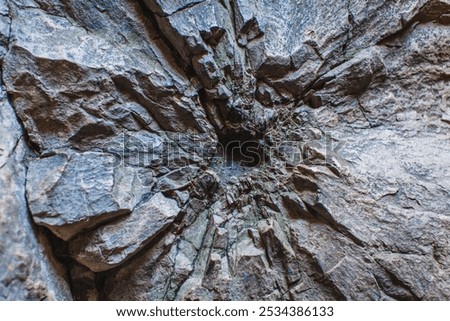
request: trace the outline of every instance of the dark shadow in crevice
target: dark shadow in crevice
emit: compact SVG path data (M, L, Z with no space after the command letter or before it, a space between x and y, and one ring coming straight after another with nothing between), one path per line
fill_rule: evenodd
M223 157L225 166L231 167L235 166L250 167L259 167L268 161L268 156L265 152L262 136L251 131L240 128L229 128L219 135L219 141L217 150L220 157Z

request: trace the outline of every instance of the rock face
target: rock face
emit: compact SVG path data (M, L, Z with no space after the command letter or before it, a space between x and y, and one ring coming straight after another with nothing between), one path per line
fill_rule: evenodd
M18 122L13 110L8 101L3 87L0 94L1 99L0 106L0 132L2 139L0 143L0 195L0 233L2 241L0 247L0 300L72 300L68 284L64 279L65 272L63 266L54 259L50 244L46 238L46 232L32 225L29 215L25 190L26 180L26 158L28 153L23 130Z
M444 0L358 1L180 0L175 1L147 0L114 2L99 0L4 0L0 2L0 51L2 83L0 105L0 187L4 192L0 194L0 299L153 300L449 300L450 290L450 2Z
M129 217L113 223L104 226L86 235L81 236L77 238L70 243L70 250L71 254L77 261L91 269L92 271L97 272L108 270L122 263L141 249L159 234L163 232L174 220L180 211L176 201L165 197L162 193L158 193L149 200L138 206Z
M79 155L69 156L62 154L36 160L29 164L27 177L28 199L30 210L36 223L47 227L60 238L67 240L79 232L131 211L131 206L122 205L114 196L114 157L90 153Z

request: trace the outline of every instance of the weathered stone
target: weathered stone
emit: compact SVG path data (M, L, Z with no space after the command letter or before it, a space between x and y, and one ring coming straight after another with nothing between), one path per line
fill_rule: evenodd
M129 10L136 13L139 6L130 2L124 7L108 5L107 10L112 12L108 18L97 14L92 21L87 22L88 10L97 10L92 2L73 2L67 9L74 18L66 18L64 12L59 15L48 14L42 10L28 8L14 9L12 29L15 39L5 60L6 72L4 77L16 109L29 133L31 139L43 150L51 150L69 143L84 150L103 144L124 131L123 124L117 121L120 105L127 109L130 103L136 104L142 108L129 110L137 129L148 127L155 129L161 128L173 131L203 132L208 123L198 124L205 116L202 110L195 108L195 98L187 80L165 60L160 44L145 32L145 24L138 13L125 32L121 32L118 20ZM78 18L85 28L70 22ZM110 38L104 36L106 26L111 28L106 32L114 36ZM146 39L143 43L139 38ZM28 104L31 99L34 103Z
M62 239L67 240L84 230L92 228L99 224L130 212L132 208L131 204L127 204L119 199L125 194L115 195L114 191L116 187L114 174L116 157L95 153L85 153L81 154L61 154L36 160L30 163L27 178L27 190L29 205L35 222L48 228Z
M79 236L70 242L70 250L71 254L77 261L86 266L95 272L111 269L128 259L150 242L167 228L172 223L179 213L180 209L175 201L165 197L161 192L154 195L151 199L142 203L135 208L131 215L124 218L118 221L107 224L88 234Z
M0 151L0 203L0 233L1 237L0 252L0 300L71 300L72 297L68 283L64 276L66 272L64 267L54 259L50 244L43 231L32 224L29 215L25 190L26 168L24 164L26 156L28 152L23 135L23 131L15 116L14 111L6 99L6 93L2 87L0 93Z
M64 266L67 270L75 299L147 300L449 300L450 242L449 238L450 142L449 136L450 4L447 0L359 1L176 0L108 1L17 0L0 2L0 52L2 80L7 92L2 97L0 156L0 210L5 233L1 232L0 295L8 299L70 298L61 277ZM50 230L28 224L27 214ZM51 251L46 238L54 245Z
M184 189L188 188L191 183L195 177L199 170L199 168L191 165L192 166L186 166L171 172L158 179L157 188L162 191L166 191Z

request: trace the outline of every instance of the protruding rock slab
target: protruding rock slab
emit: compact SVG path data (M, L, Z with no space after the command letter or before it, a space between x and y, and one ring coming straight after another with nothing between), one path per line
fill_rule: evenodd
M53 259L50 244L45 238L41 230L34 227L29 219L25 194L26 167L23 162L27 152L26 145L23 138L23 132L6 97L4 89L0 87L0 146L0 277L0 301L13 300L71 300L72 296L67 281L63 278L66 272L62 265Z
M27 190L29 205L35 222L40 225L46 226L55 234L66 241L76 234L131 211L130 204L122 204L115 196L114 164L115 160L114 156L97 153L84 153L82 154L61 154L33 161L30 164L27 179Z
M70 253L77 261L86 266L95 272L105 271L114 268L135 254L164 230L174 221L180 211L180 209L176 201L165 197L162 193L157 193L148 201L143 203L136 208L131 215L118 221L100 228L94 231L76 238L70 243Z

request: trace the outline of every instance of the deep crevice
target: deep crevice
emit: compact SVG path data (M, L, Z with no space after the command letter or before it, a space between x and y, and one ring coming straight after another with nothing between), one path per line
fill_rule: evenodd
M265 152L262 140L262 135L258 135L257 133L241 128L229 128L219 135L218 152L223 156L226 166L231 166L236 165L246 167L259 167L268 161L267 155Z
M161 39L164 44L172 53L174 62L178 64L178 65L185 73L188 78L196 77L196 74L192 66L184 62L184 60L178 52L170 40L166 36L159 26L154 12L149 9L143 0L139 0L138 2L141 9L144 15L148 20L152 26L154 30L158 35L159 39Z

